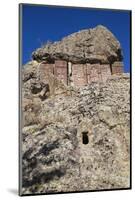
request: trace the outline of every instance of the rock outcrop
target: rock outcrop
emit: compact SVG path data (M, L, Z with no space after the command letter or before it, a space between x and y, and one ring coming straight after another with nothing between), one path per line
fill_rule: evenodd
M39 61L54 62L54 60L61 59L65 60L70 61L73 63L93 63L97 62L104 63L112 63L116 61L122 61L122 54L121 47L119 42L111 32L105 27L101 25L98 26L92 29L88 29L80 31L76 33L74 33L64 38L60 41L56 42L53 43L49 42L41 48L37 49L32 55L33 59Z
M128 188L130 185L130 80L129 75L124 74L119 76L114 75L109 78L106 83L102 83L94 82L82 88L77 88L66 86L54 76L50 74L42 80L41 75L38 71L38 61L32 61L23 67L22 78L22 146L22 194L50 193L61 192L66 192L90 190ZM115 51L115 45L119 50L119 43L114 43L114 53ZM99 26L96 30L100 29L105 29ZM113 55L118 58L118 53Z

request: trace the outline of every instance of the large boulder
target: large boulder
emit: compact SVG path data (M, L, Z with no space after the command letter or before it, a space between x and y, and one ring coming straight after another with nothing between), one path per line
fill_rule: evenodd
M74 63L83 63L87 62L91 63L95 62L106 63L112 63L115 61L121 61L122 59L122 52L121 47L119 42L113 34L105 27L101 25L98 25L98 26L92 29L81 30L81 31L72 34L65 37L60 41L52 43L49 42L42 47L33 52L32 56L34 60L52 62L56 59L62 59L73 62Z

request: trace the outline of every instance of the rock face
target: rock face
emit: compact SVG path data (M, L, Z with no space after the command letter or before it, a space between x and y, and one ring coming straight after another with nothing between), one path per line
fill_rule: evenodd
M98 63L96 62L105 63L112 63L116 61L122 61L122 54L121 47L119 42L111 32L105 27L101 25L98 26L92 29L88 29L80 31L81 32L74 33L64 38L60 41L52 43L48 43L43 47L38 49L34 52L33 53L33 59L39 61L55 62L54 61L54 60L61 59L65 60L70 61L73 63Z
M38 62L40 66L39 68L43 75L50 72L68 86L81 87L85 86L94 82L104 82L113 74L122 74L123 72L122 52L119 41L115 38L113 34L106 28L100 25L95 28L79 31L81 32L74 33L64 38L60 41L52 43L48 43L41 48L37 49L32 55L33 59Z
M33 61L24 66L22 73L22 148L22 194L27 194L65 192L91 190L126 188L130 187L130 80L129 75L124 74L119 76L115 75L111 76L106 83L92 83L82 88L76 88L65 85L50 73L47 77L42 78L42 74L38 70L38 61ZM108 40L106 36L107 44L105 41L106 49L106 56L105 60L109 59L109 51L113 51L114 57L120 59L119 54L116 53L120 47L113 37L109 40L114 40L114 46L108 45L110 32L108 32ZM93 30L79 33L77 34L85 34L95 38L93 42L96 44L96 39L93 32L97 31L102 28L103 32L99 38L99 42L105 31L103 27L98 27ZM67 46L69 49L70 37L62 40L67 42ZM97 49L93 48L93 52L99 50L99 56L102 49L98 49L99 45L97 41ZM61 43L56 43L56 50L59 45L64 48ZM87 37L81 37L85 41ZM71 55L74 48L71 48ZM74 38L74 34L70 36ZM39 49L34 55L39 52Z

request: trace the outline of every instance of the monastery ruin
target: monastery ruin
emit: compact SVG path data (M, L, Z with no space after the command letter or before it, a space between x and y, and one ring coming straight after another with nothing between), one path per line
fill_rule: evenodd
M115 37L108 29L100 25L95 28L83 30L72 34L64 38L60 41L52 43L48 43L43 47L36 50L33 54L33 59L39 61L39 69L43 76L49 74L47 73L51 73L56 77L67 85L76 86L81 87L96 81L105 82L110 75L123 73L123 64L122 60L123 60L121 47L119 41Z

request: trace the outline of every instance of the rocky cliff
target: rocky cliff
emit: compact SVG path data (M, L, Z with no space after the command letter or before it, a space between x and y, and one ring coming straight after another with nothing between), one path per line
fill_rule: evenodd
M22 127L21 131L22 143L22 194L64 192L105 189L128 188L130 184L130 80L129 75L124 74L119 76L114 75L109 78L106 83L92 83L82 88L76 88L65 86L62 82L52 75L48 75L47 79L42 79L41 75L38 71L38 61L32 61L24 66L22 72ZM119 59L116 49L119 49L119 43L113 43L116 44L112 48L115 57ZM93 31L98 31L99 27L98 28ZM68 37L65 41L69 41ZM109 57L104 58L108 59Z
M54 62L54 60L59 59L63 59L69 61L73 63L87 63L85 62L93 63L97 62L104 63L112 63L115 61L121 61L122 59L122 54L121 47L119 42L111 32L105 27L101 25L100 25L92 29L90 29L82 30L76 33L74 33L64 38L60 41L52 43L50 42L45 45L41 48L37 49L33 54L33 59L39 61Z

